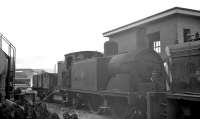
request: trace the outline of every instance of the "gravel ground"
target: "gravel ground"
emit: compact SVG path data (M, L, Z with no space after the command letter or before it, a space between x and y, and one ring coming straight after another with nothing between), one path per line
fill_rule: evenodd
M113 119L111 118L100 115L95 114L84 111L77 110L73 110L66 107L64 107L60 105L55 104L47 103L47 107L50 112L54 112L58 114L60 118L60 119L64 119L63 118L62 116L64 112L75 113L77 114L79 119Z

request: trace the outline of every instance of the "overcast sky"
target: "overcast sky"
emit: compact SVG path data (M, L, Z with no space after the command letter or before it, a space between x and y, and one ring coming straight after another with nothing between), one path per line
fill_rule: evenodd
M108 39L103 37L102 33L112 29L135 21L149 16L165 10L176 6L199 10L200 9L198 0L0 0L0 32L5 36L13 43L17 50L17 68L39 68L44 69L53 70L57 61L64 60L64 54L76 51L89 50L95 50L103 52L103 43Z

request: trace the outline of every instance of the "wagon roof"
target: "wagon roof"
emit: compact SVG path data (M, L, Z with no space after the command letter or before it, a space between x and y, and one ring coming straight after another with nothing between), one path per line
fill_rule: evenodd
M101 52L95 51L77 51L79 52L74 52L67 54L64 55L67 56L77 54L81 54L90 53L103 54Z

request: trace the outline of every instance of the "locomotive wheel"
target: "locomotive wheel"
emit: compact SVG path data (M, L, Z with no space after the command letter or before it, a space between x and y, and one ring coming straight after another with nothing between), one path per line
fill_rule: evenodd
M114 97L116 98L110 98L108 106L109 104L111 108L111 113L112 117L114 117L116 119L123 119L125 115L125 113L127 112L128 108L128 105L129 107L127 100L126 102L126 98L122 98L118 97L119 98Z
M95 113L96 113L98 109L93 105L93 103L88 101L88 104L87 104L90 112Z
M74 109L78 109L79 105L79 101L77 97L74 95L72 98L72 106Z
M130 106L124 117L124 119L146 119L146 112L142 111L144 110L138 109L134 106Z
M100 106L102 101L100 99L100 97L99 99L96 95L96 97L94 96L90 96L87 102L87 104L89 108L89 110L93 113L97 113L99 108L99 106Z
M135 101L134 105L129 106L129 109L126 111L124 119L146 119L147 117L146 112L148 111L146 110L147 108L146 104L147 106L146 101L146 100L144 96L140 96L142 97L137 97Z
M132 119L136 118L136 110L134 106L130 106L128 110L125 114L124 119Z
M87 110L88 112L90 109L88 103L88 101L86 97L82 95L73 95L72 100L72 107L75 109Z
M128 110L126 108L121 106L122 107L119 107L116 105L112 106L111 107L111 113L112 117L114 117L116 119L123 119L126 111L124 110ZM120 108L120 109L119 110L119 108Z

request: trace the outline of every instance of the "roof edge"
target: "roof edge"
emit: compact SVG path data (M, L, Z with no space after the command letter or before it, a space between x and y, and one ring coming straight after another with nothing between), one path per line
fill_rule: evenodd
M120 27L114 29L103 33L104 38L105 37L109 37L110 36L126 30L130 29L143 24L156 20L166 17L173 14L182 14L196 16L200 16L200 11L191 9L183 8L179 7L176 7L169 9L159 13L153 15L142 19L131 23Z

